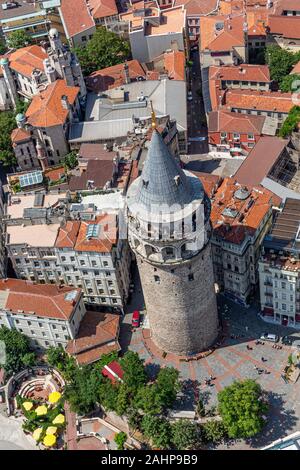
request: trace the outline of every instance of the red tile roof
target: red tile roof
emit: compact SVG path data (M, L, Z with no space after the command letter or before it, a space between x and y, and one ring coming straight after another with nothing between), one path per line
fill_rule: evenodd
M217 4L217 0L200 0L202 1L196 0L175 0L174 6L184 5L185 9L187 13L187 16L197 16L209 14L211 12L216 8Z
M275 11L276 15L280 15L282 14L284 10L289 10L300 11L300 9L299 0L277 0L277 1L275 4Z
M18 279L2 279L0 282L0 291L4 292L6 291L8 295L5 301L1 300L1 308L9 309L14 313L18 313L18 310L25 314L29 314L49 318L56 318L65 320L69 320L72 316L74 309L74 301L77 302L82 294L80 289L72 287L61 287L51 284L33 284L32 282ZM67 300L65 295L71 292L76 292L74 300Z
M105 148L103 144L91 143L83 143L81 145L78 153L79 161L86 161L91 159L94 160L112 160L117 156L117 152L110 150L107 148Z
M88 0L88 3L90 11L94 19L98 19L110 16L117 15L118 13L117 5L115 0Z
M276 163L279 157L287 144L287 141L276 137L266 136L260 137L260 139L239 168L235 174L234 177L239 183L253 186L261 184L262 180L268 175L272 168Z
M66 31L68 37L72 37L95 26L95 23L87 5L86 0L76 0L76 5L74 5L74 0L61 0L60 11L63 19L64 27Z
M225 94L225 103L224 107L228 109L236 108L243 109L251 109L265 111L275 111L283 113L288 113L293 106L292 97L291 93L272 92L245 90L228 90Z
M80 327L75 339L69 342L66 349L68 353L76 356L77 362L81 364L94 362L100 358L102 354L113 351L119 351L120 347L118 340L120 317L118 314L113 314L105 312L96 312L87 312L81 322Z
M112 248L116 244L117 240L117 223L116 216L111 214L104 214L97 217L95 221L82 221L80 227L77 238L75 246L75 251L87 251L107 253L111 252ZM99 225L99 232L97 236L91 238L87 238L87 233L89 225Z
M38 95L34 96L26 113L28 123L35 127L49 127L64 124L68 116L69 111L63 107L61 100L63 95L67 96L69 103L73 105L79 92L79 87L72 87L67 85L66 81L60 79L48 85L48 87Z
M289 73L292 74L300 74L300 60L293 68L291 72Z
M243 134L252 133L256 135L261 135L263 127L265 120L265 116L260 116L250 115L224 111L220 110L221 111L213 111L209 113L208 120L208 132L237 132Z
M236 182L235 178L224 178L224 179L211 198L212 205L211 216L211 220L213 228L213 232L216 237L221 238L231 243L237 244L241 244L247 236L253 236L264 218L273 206L278 206L282 200L270 191L260 186L256 188L242 186ZM236 197L236 191L243 189L250 194L243 200ZM233 217L223 213L225 209L232 209ZM250 207L248 205L251 199L253 201Z
M94 72L87 77L86 82L88 88L93 91L97 93L113 88L120 86L125 84L124 63L122 63L103 69ZM136 60L131 60L127 62L129 71L129 75L131 80L135 80L139 77L146 78L146 73L144 69L140 63Z
M72 191L84 190L88 189L89 181L93 181L92 187L95 189L103 189L107 182L112 182L114 178L115 163L112 158L106 160L96 159L91 159L87 161L85 171L83 171L79 168L72 170L72 173L69 178L69 189Z
M80 222L78 221L67 221L66 224L59 229L55 245L58 248L74 248L79 230L80 226Z
M168 75L169 79L180 80L185 80L185 55L183 51L173 51L171 52L167 52L163 54L164 58L164 65L165 69L168 73Z
M271 34L279 34L285 38L292 39L300 39L300 16L277 16L269 15L269 30Z
M242 64L239 66L228 65L222 66L211 66L209 69L209 80L215 80L217 79L224 80L251 81L269 83L270 81L270 76L269 67L266 65L256 65Z
M208 49L212 51L224 51L231 50L233 47L245 45L245 39L243 29L244 18L241 16L236 16L231 18L228 16L204 16L200 18L200 46L201 50ZM216 23L223 24L223 28L218 31L216 29Z
M17 128L13 130L11 134L11 139L13 144L16 143L27 140L31 138L31 136L30 132L24 129L20 128Z
M104 214L91 221L69 221L59 229L55 244L56 247L60 248L64 248L68 247L73 248L78 251L85 251L110 252L117 239L117 223L115 215L108 214ZM97 236L91 238L87 238L87 232L89 225L99 225L99 232Z
M43 60L49 57L43 48L37 45L33 45L31 46L25 47L17 50L9 55L9 62L10 68L19 73L27 77L31 77L32 72L36 69L40 71L44 72Z

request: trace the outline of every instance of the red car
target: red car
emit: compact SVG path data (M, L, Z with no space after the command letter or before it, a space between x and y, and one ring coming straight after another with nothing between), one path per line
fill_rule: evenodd
M139 311L135 310L133 313L132 318L132 327L139 327L140 325L140 315Z

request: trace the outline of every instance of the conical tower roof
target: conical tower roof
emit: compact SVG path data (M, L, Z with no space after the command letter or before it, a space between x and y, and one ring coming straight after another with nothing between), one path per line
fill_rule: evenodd
M155 129L152 134L150 145L135 197L135 202L144 205L149 211L155 205L166 205L171 206L175 204L182 206L190 203L193 199L193 189L189 179L170 153L160 134Z

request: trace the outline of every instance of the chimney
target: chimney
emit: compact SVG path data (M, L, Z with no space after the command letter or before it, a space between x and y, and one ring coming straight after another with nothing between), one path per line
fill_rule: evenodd
M125 84L129 84L131 81L129 73L129 67L127 62L125 62L124 65L124 80Z

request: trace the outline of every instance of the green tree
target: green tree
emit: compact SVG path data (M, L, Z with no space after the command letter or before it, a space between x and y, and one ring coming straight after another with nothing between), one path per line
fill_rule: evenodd
M166 449L170 448L172 435L171 430L171 426L169 422L165 418L148 415L144 415L142 419L141 425L142 431L146 438L151 441L153 446L162 449Z
M0 39L0 55L4 55L7 51L7 47L4 40Z
M26 30L18 30L11 32L8 36L8 41L9 47L16 49L22 48L31 44L32 42L31 37L24 31Z
M218 443L223 440L227 437L227 433L223 421L211 420L201 425L201 433L202 439L206 442Z
M267 404L262 400L262 391L260 385L250 378L243 381L236 381L231 385L218 392L219 412L230 438L246 438L254 436L261 431L264 425L263 415L267 412L268 408Z
M163 367L159 372L156 381L158 393L162 406L167 408L172 406L176 398L177 394L180 389L180 384L178 379L179 375L178 370L172 367Z
M0 162L6 167L12 166L12 165L16 164L16 159L12 147L11 134L16 125L15 117L14 113L10 111L0 112L0 127L1 131L0 136Z
M96 406L98 402L99 382L99 376L88 364L80 368L77 367L73 375L72 381L68 383L65 389L65 397L70 404L72 411L81 414L86 414L92 411Z
M156 415L162 413L162 403L157 384L152 384L139 388L136 397L134 401L137 408L142 410L144 413Z
M114 386L108 378L102 378L99 385L98 392L99 401L103 406L106 410L116 411L116 405L118 397L119 387L116 383Z
M118 432L120 433L116 434L114 440L117 445L118 450L122 450L124 449L124 445L126 442L127 438L127 434L124 432Z
M124 373L123 380L126 386L131 393L135 393L139 387L143 386L147 382L147 377L144 366L144 360L140 359L137 353L131 351L127 351L124 356L120 360L120 364L122 369Z
M279 131L279 136L284 138L291 134L296 128L298 124L300 121L300 107L298 106L293 106L293 107L289 112L288 116L285 120L282 126Z
M65 169L68 170L75 168L78 164L78 162L77 153L74 151L72 151L64 157L63 162Z
M286 76L281 80L280 87L281 91L286 92L293 92L300 88L300 75L296 74L290 74Z
M0 326L0 341L3 341L5 345L5 350L6 356L4 364L0 364L4 369L8 376L21 370L28 365L28 360L33 361L33 357L30 345L30 341L29 338L17 330L15 329L10 329L5 326ZM30 356L27 354L30 353Z
M176 450L183 450L196 449L200 440L200 436L197 424L189 420L185 419L180 419L171 425L172 438L172 442Z
M141 421L142 418L138 411L135 407L130 407L127 412L128 422L129 426L135 431L136 429L140 429Z
M266 62L269 66L270 71L271 79L278 82L278 83L281 88L281 83L285 76L289 74L293 67L300 59L300 54L298 53L295 54L291 52L281 48L275 45L269 45L266 49Z
M128 408L128 406L130 402L130 394L125 384L120 384L118 387L118 391L116 400L115 405L115 410L118 415L121 416L125 415L126 412Z
M105 27L100 27L93 36L91 40L84 46L75 47L75 52L81 65L84 75L88 75L97 70L112 66L123 62L130 57L130 47L129 42L125 40L116 34L105 29Z
M22 358L22 361L25 367L34 367L32 366L36 365L36 356L34 352L28 352L24 354Z

